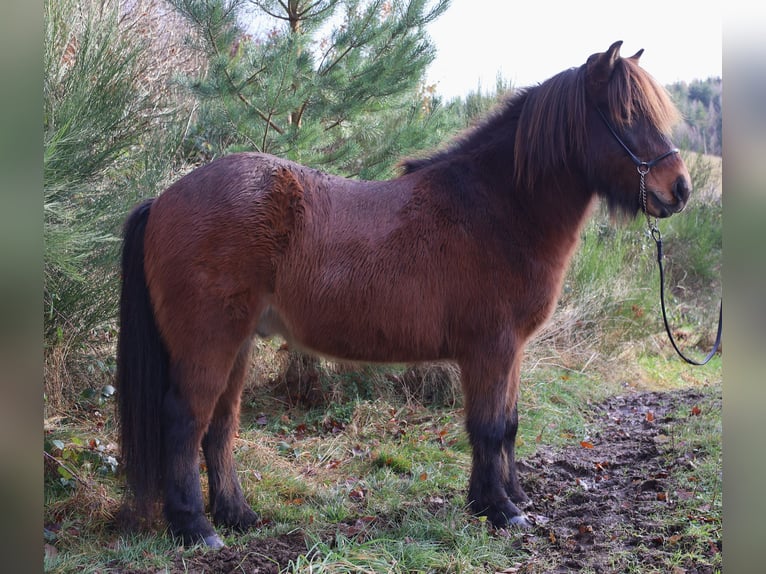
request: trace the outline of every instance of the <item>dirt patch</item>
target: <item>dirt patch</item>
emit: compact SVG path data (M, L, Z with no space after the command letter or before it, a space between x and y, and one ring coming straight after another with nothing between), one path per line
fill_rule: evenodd
M674 440L666 434L676 412L691 412L702 402L711 399L694 389L680 392L664 393L653 392L616 396L597 406L593 435L575 446L557 450L542 448L523 463L522 481L534 503L530 510L536 525L533 534L525 535L525 548L531 552L533 558L517 572L546 572L557 573L582 571L603 572L623 571L627 564L638 565L641 572L664 572L669 562L668 557L679 551L671 522L655 519L674 510L676 487L671 474L676 465L694 464L691 460L667 455L667 442ZM683 562L676 572L705 573L714 571L709 566ZM721 542L719 538L711 542L711 553L721 552ZM720 396L715 399L720 409ZM538 570L541 562L547 566Z
M220 550L201 551L190 557L180 553L175 557L170 565L157 570L157 574L201 574L205 573L226 574L230 573L267 574L279 574L300 556L306 554L307 549L303 533L298 531L276 538L254 539L243 545L228 546ZM148 570L117 570L121 574L145 574Z
M245 547L228 547L216 552L210 552L196 556L191 559L177 560L167 571L171 573L192 572L209 573L226 573L245 572L255 574L277 574L302 555L306 555L307 549L303 534L299 531L279 538L252 539Z

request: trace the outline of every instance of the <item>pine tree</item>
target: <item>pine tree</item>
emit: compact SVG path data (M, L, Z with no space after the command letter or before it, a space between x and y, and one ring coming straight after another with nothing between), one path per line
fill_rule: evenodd
M452 126L441 125L439 98L422 85L425 71L435 54L424 27L447 9L448 0L186 0L172 0L173 5L189 19L197 33L197 48L205 52L209 65L201 76L190 81L189 85L201 102L198 117L190 135L188 151L204 160L237 150L255 150L270 153L342 175L369 178L390 175L396 158L436 144ZM265 32L248 33L248 22L258 23Z

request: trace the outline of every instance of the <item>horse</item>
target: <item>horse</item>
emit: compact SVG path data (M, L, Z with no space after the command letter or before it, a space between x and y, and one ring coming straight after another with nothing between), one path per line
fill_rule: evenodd
M524 346L551 314L584 223L601 197L615 216L665 218L684 209L692 190L689 173L668 135L680 116L665 90L638 64L643 49L630 57L620 56L621 41L590 56L583 65L567 69L539 84L512 92L488 117L427 157L404 159L398 176L378 182L342 178L263 153L234 153L196 168L157 196L136 206L125 222L117 358L118 409L122 463L136 512L149 514L162 506L171 533L185 544L224 545L214 526L242 530L258 526L259 516L248 506L237 476L232 450L253 338L281 335L290 346L338 360L374 363L449 361L460 367L466 429L473 452L467 496L468 509L498 527L531 526L522 508L531 502L520 485L514 450L518 424L517 396ZM207 464L210 521L206 516L199 470L200 446Z

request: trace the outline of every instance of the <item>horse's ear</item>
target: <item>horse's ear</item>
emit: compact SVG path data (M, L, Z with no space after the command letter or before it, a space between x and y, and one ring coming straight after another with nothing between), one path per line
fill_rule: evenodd
M620 48L623 42L617 41L611 45L607 51L591 55L586 64L586 77L588 85L591 90L596 90L607 83L614 69L616 63L620 56Z
M634 62L638 63L639 60L644 51L643 47L642 49L638 50L634 55L628 58L629 59L634 61Z

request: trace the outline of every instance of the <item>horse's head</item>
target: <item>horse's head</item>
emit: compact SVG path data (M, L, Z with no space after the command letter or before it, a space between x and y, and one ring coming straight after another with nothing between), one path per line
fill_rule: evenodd
M689 173L677 149L672 146L669 137L670 130L680 117L668 94L652 77L639 67L638 62L643 50L628 58L622 58L619 53L622 42L615 42L606 52L593 54L584 66L584 73L589 131L588 151L590 176L599 194L607 198L610 206L632 215L641 210L654 217L667 217L682 210L688 201L691 189Z

